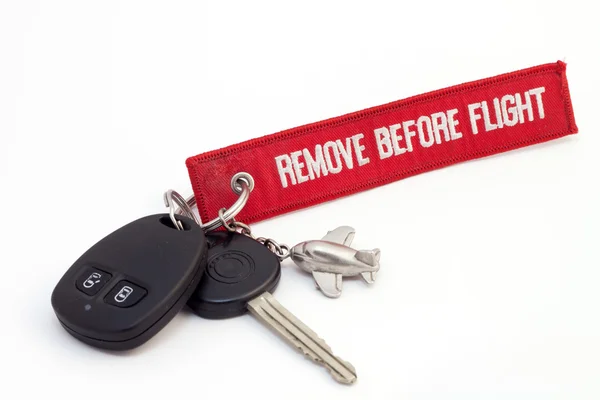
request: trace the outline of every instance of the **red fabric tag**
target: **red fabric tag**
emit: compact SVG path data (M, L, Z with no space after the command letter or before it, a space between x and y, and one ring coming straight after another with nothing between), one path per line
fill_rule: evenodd
M231 205L237 197L230 188L230 179L237 172L246 171L254 177L256 184L249 201L237 219L249 223L265 219L456 163L486 156L577 133L566 77L566 64L561 61L463 84L269 135L189 158L186 163L202 220L207 221L217 216L218 209Z

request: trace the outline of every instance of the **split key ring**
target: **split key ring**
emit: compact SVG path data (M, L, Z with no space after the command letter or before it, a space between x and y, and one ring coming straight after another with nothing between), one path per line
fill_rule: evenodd
M248 172L239 172L234 175L231 180L231 187L234 193L240 195L233 205L227 209L219 216L208 222L203 224L200 218L196 216L192 210L197 204L195 196L192 195L185 199L177 192L173 190L168 190L164 195L165 206L169 207L169 212L171 220L177 229L182 230L181 222L176 220L175 215L183 215L192 219L206 232L214 231L223 225L223 220L228 221L232 220L239 214L246 204L249 198L251 192L254 188L254 179Z

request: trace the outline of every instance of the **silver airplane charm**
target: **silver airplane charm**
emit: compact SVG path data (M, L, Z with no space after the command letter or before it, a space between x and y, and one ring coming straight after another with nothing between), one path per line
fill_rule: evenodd
M293 247L290 252L290 258L303 270L312 274L317 287L328 297L336 298L340 296L342 291L342 277L347 276L354 276L359 275L369 284L374 283L376 274L379 269L380 249L358 251L349 247L355 235L355 230L347 226L343 226L327 233L323 239L303 242Z

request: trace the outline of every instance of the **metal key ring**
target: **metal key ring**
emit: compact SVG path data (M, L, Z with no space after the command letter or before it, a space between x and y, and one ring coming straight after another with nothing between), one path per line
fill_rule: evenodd
M229 221L235 218L244 207L249 199L250 193L254 187L254 179L249 173L243 172L239 172L234 175L231 180L231 187L234 192L235 193L240 195L234 204L222 213L222 217L225 221ZM221 217L217 217L212 220L204 224L200 219L199 224L205 232L210 232L215 230L222 226L222 222ZM190 209L197 205L197 203L194 195L192 195L185 200L188 209ZM179 207L175 210L175 214L183 215L187 215L187 211L183 209L182 205L178 203Z
M201 225L201 221L197 218L189 206L186 200L177 192L171 189L164 193L164 202L166 207L169 207L169 212L170 218L173 223L178 230L183 230L184 228L181 222L175 218L175 214L183 215L191 219L199 225ZM179 206L178 212L175 211L175 203Z

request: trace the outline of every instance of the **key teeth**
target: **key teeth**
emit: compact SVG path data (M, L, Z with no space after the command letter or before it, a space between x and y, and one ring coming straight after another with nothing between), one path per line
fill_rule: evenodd
M315 363L320 365L326 368L330 374L337 382L345 384L352 384L356 382L357 378L356 370L352 364L344 360L338 358L338 361L345 366L348 370L352 372L352 377L348 378L344 376L338 372L322 359L301 345L298 345L298 350L300 350L306 357L310 359ZM322 342L321 345L330 349L329 346Z
M344 384L352 384L356 382L357 378L356 370L352 364L344 360L338 358L338 361L344 365L348 370L352 372L352 378L347 378L333 369L333 368L322 359L312 352L298 341L295 341L294 344L298 351L304 354L304 356L312 361L317 364L322 366L326 368L332 377L338 382ZM319 338L323 347L330 348L326 343Z

